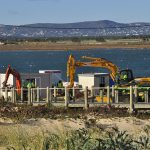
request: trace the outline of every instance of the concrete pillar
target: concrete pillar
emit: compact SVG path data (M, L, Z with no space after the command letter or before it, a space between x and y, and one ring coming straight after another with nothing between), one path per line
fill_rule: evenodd
M107 86L107 104L110 104L110 88L111 87Z
M115 92L114 85L112 85L112 101L114 104L115 100Z
M133 88L134 87L130 86L130 108L129 112L132 113L134 110L133 95Z
M32 103L31 102L31 90L32 89L28 88L28 93L27 91L28 95L27 93L28 97L28 104Z
M68 101L69 95L67 87L65 87L65 108L68 108Z
M88 107L88 87L86 85L84 92L85 105L85 108L87 111Z
M39 99L40 95L39 87L37 87L37 102L41 101L40 100L40 97Z

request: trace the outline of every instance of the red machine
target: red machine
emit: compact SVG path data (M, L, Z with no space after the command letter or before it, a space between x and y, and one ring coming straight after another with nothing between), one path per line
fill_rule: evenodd
M7 82L10 74L12 74L16 79L16 89L19 96L21 93L21 80L20 75L14 68L13 70L9 64L8 67L6 71L5 81L3 83L3 87L7 87Z

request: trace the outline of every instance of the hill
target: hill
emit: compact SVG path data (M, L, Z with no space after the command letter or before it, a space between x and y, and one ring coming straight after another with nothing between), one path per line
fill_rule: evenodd
M23 38L36 38L61 37L67 37L84 36L82 37L91 36L122 36L141 35L150 35L150 23L142 23L144 22L138 23L119 23L112 21L106 20L102 20L100 21L90 21L74 23L64 23L60 24L50 23L41 23L22 25L17 26L11 25L0 25L0 38L10 38L14 37Z

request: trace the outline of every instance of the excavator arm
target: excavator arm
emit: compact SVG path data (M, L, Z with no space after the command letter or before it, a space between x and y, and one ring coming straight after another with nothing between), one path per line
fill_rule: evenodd
M73 55L70 55L67 63L67 79L68 77L70 79L70 83L68 87L69 88L73 87L74 85L75 71L75 60Z
M103 58L96 58L83 56L83 57L81 58L90 60L92 61L85 62L75 61L74 57L71 55L70 55L68 60L67 67L67 77L71 78L70 79L70 85L67 87L73 87L74 85L75 71L76 67L81 67L85 66L90 67L99 67L108 69L110 71L110 75L113 81L115 81L115 78L117 74L119 71L118 67L116 65L109 61Z
M20 75L14 68L13 70L9 64L8 67L6 71L5 81L3 83L3 87L6 87L7 86L7 82L10 74L12 74L16 79L16 87L18 95L22 94L21 93L21 80Z

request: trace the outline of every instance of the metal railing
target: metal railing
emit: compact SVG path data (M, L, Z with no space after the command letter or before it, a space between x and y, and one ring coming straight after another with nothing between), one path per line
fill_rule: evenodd
M23 104L23 103L30 104L51 104L56 106L73 107L84 107L86 110L89 107L97 106L101 105L110 104L121 107L128 107L131 113L135 108L141 109L140 108L150 109L150 87L142 87L132 86L124 88L117 88L113 86L112 87L106 86L108 87L92 87L88 89L88 87L82 88L55 88L57 87L52 88L46 87L48 88L38 88L40 87L34 88L21 88L20 94L18 96L17 91L17 89L13 88L1 88L0 91L0 98L6 101L14 103Z

